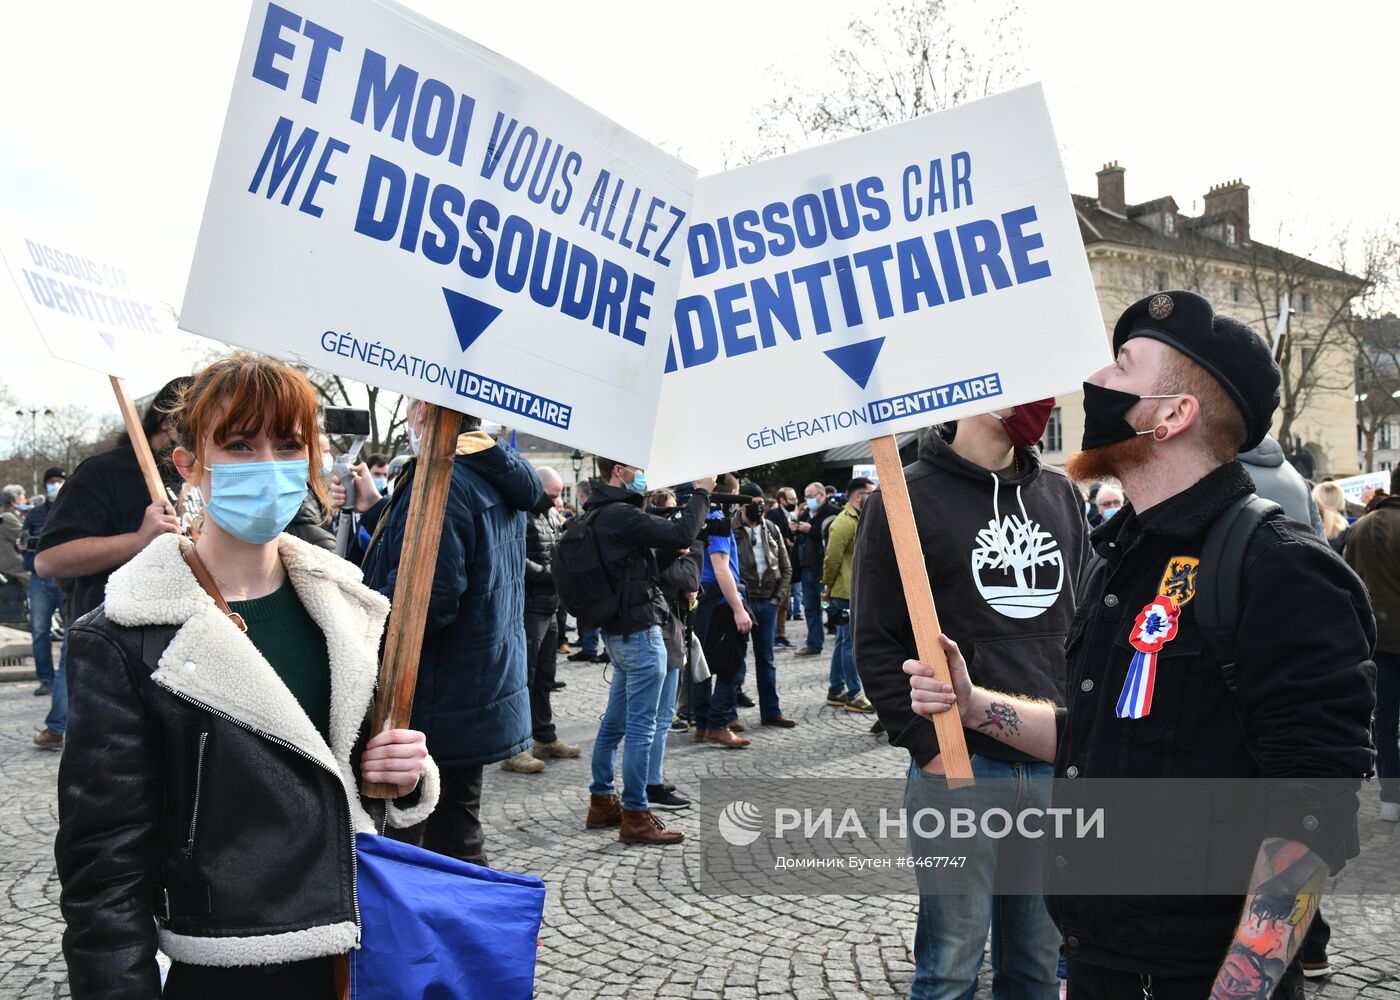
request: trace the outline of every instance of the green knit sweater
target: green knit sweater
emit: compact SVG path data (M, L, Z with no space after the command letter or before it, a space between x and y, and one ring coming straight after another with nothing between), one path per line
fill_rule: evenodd
M329 740L330 682L328 649L324 634L304 608L291 583L288 579L276 592L254 600L229 602L230 609L242 616L248 628L247 637L271 666L301 706L323 737Z

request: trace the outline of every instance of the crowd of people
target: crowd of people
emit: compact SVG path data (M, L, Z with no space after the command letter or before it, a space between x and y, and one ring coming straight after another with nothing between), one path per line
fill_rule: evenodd
M931 716L959 711L975 777L1010 797L991 806L1051 805L1052 777L1366 777L1376 759L1383 820L1400 821L1400 482L1350 507L1335 484L1303 482L1269 436L1279 374L1258 336L1185 291L1137 302L1114 328L1115 362L1085 383L1086 444L1064 471L1043 464L1039 448L1054 402L1046 399L940 425L924 435L905 479L941 620L952 684L919 661L883 495L867 477L832 486L761 484L726 473L658 489L639 467L603 457L566 505L564 484L462 415L429 595L410 728L369 732L385 620L398 580L429 406L409 402L409 459L370 454L342 482L306 376L277 361L239 353L165 385L141 423L170 497L152 501L129 439L67 472L52 467L34 503L15 485L0 492L0 576L26 586L38 688L50 704L34 745L61 751L57 854L73 996L332 996L336 960L358 941L353 833L373 831L476 865L490 865L481 807L486 766L530 776L585 752L560 738L554 720L559 658L606 665L609 693L592 747L581 828L660 848L685 838L655 815L691 805L665 773L668 738L737 751L751 746L741 708L758 708L756 725L790 732L776 651L829 659L827 704L852 718L867 717L909 756L906 808L946 808L955 800ZM1051 997L1067 973L1072 997L1297 996L1301 976L1326 972L1326 924L1315 905L1320 880L1347 861L1347 837L1306 827L1295 802L1278 802L1261 830L1260 862L1249 895L1210 902L1079 897L995 895L994 871L1023 862L985 839L968 848L988 891L943 896L920 868L913 997L970 997L990 932L995 997ZM1214 524L1243 512L1236 616L1224 647L1190 609ZM1121 651L1142 605L1168 600L1173 628L1153 678ZM1309 917L1263 934L1257 900L1282 892ZM390 802L360 796L361 780L394 785ZM1326 621L1302 643L1283 622ZM154 958L158 947L174 961L163 988Z

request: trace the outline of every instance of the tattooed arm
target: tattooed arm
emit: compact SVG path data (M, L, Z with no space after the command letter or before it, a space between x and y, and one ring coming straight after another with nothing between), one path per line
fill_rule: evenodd
M929 718L957 706L964 727L983 733L1042 760L1054 761L1057 736L1055 705L1050 702L1005 694L971 685L965 662L956 644L945 635L940 635L939 640L945 651L953 682L952 687L935 679L932 668L916 660L904 661L903 670L910 678L912 711Z
M1213 987L1210 1000L1265 1000L1272 996L1280 980L1302 944L1317 909L1328 871L1324 861L1300 842L1268 837L1260 847L1239 927Z

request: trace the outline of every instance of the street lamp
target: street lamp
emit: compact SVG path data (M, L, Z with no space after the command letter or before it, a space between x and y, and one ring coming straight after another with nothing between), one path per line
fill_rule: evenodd
M20 408L15 411L16 417L22 420L27 413L31 419L31 458L33 482L31 496L38 495L40 490L38 464L37 416L41 413L47 418L51 418L55 415L51 409L31 408L27 410Z
M577 484L583 463L584 457L580 450L575 448L570 457L573 469L575 481Z

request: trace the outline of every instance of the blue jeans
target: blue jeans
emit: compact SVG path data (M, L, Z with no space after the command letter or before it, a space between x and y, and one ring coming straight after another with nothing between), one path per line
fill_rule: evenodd
M1061 938L1040 895L992 895L992 885L998 866L1039 871L1042 860L1038 849L1020 842L982 836L958 842L967 859L964 870L986 894L934 894L941 875L937 869L916 868L921 885L915 944L916 973L910 1000L973 1000L989 930L992 934L993 1000L1054 1000L1058 995L1058 951ZM951 793L944 777L927 774L911 762L906 785L905 806L908 816L930 807L945 814L956 805L982 810L999 807L1013 814L1030 807L1045 809L1051 805L1053 766L1047 763L1010 763L973 755L972 768L977 785ZM947 854L947 846L937 847L917 835L917 825L910 823L910 854Z
M44 724L47 730L61 735L65 733L68 713L67 673L65 668L68 631L65 627L61 649L59 669L55 674L52 683L50 709Z
M1380 797L1382 801L1400 803L1400 748L1397 744L1397 732L1400 722L1400 654L1377 651L1374 656L1377 669L1377 699L1374 717L1374 735L1377 752L1376 770L1380 781Z
M654 625L626 636L611 634L604 637L614 672L604 716L600 724L592 755L592 783L589 791L595 795L613 795L618 746L625 740L622 767L622 803L625 810L647 810L646 786L652 747L656 736L658 707L667 672L667 655L659 626Z
M42 683L53 683L55 670L53 665L51 632L53 615L63 604L64 594L56 581L42 578L31 572L28 588L32 644L37 680Z
M754 658L756 679L759 697L760 718L766 720L782 715L776 684L776 672L774 660L774 648L778 607L769 600L761 600L752 607L754 627L750 635L750 640Z
M838 694L844 692L854 695L861 691L861 682L854 663L852 643L849 624L837 627L829 679L829 689L831 693ZM849 600L832 598L828 601L833 612L845 611L849 610Z
M824 644L824 621L821 605L821 580L815 571L810 568L803 567L800 586L807 629L806 649L820 653Z
M676 700L681 670L677 668L668 668L662 685L657 713L655 734L650 754L647 785L661 785L664 780L664 765L667 736L675 717Z
M600 644L602 640L602 630L598 628L579 628L579 638L580 650L586 654L596 656L600 651Z

